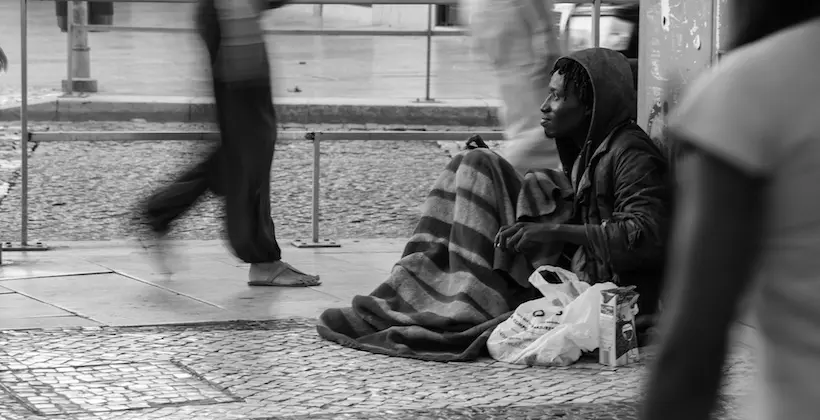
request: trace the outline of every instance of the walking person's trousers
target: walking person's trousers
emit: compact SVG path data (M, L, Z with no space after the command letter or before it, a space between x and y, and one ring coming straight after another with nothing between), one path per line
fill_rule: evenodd
M270 205L270 174L277 134L276 119L272 100L270 76L264 80L236 82L226 82L214 76L213 86L221 143L206 160L186 171L170 185L156 192L145 204L145 211L155 231L162 232L167 231L171 223L185 212L208 190L226 199L226 227L228 240L235 255L246 263L263 263L281 260L281 250L276 240ZM201 0L197 20L199 31L208 49L213 75L217 74L216 64L222 36L213 0ZM263 58L267 64L267 54Z
M558 28L553 19L553 0L462 0L461 4L465 9L464 19L469 21L471 35L477 47L488 57L497 79L500 95L504 105L501 118L508 141L501 149L501 153L522 175L530 170L548 168L557 169L560 164L554 142L546 137L540 123L541 116L540 109L549 94L550 73L555 62L561 55Z

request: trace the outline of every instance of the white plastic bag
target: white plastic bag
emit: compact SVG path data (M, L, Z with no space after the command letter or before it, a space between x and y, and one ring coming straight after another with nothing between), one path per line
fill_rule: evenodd
M519 306L510 318L498 325L489 338L487 344L491 356L496 360L516 364L539 365L557 365L566 366L578 360L583 352L594 351L598 346L599 333L598 318L600 307L600 291L616 287L614 283L605 283L592 286L579 280L574 273L557 267L543 266L538 269L530 276L529 281L540 290L544 297L527 302ZM560 284L548 283L542 276L541 272L551 272L561 280Z

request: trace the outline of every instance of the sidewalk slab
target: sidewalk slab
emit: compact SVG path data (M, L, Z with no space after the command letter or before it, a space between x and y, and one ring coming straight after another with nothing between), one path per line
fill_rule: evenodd
M452 99L433 102L419 102L403 99L307 98L286 98L275 98L275 107L278 121L283 124L362 124L403 125L478 126L499 126L498 111L501 102L495 100L475 99ZM45 100L38 100L28 105L28 117L30 121L127 121L139 119L149 122L182 122L199 123L215 121L215 106L212 98L205 97L116 95L62 96ZM16 105L0 110L0 121L15 121L20 119L20 106Z
M63 256L45 251L38 251L25 256L25 258L13 258L17 253L6 251L4 255L4 261L0 269L0 286L5 281L22 279L85 275L110 273L112 271L89 262Z
M148 254L132 241L49 243L53 250L34 253L4 253L5 264L0 268L0 298L14 303L33 298L54 312L30 314L16 304L4 312L2 326L13 329L43 327L26 320L34 316L77 316L59 320L59 326L82 326L92 324L123 326L280 319L293 317L316 318L327 308L347 306L355 295L369 293L385 280L391 267L400 256L404 239L360 240L343 241L343 248L307 249L284 247L285 260L303 270L320 275L324 284L317 287L303 288L251 287L247 285L248 266L232 256L221 241L171 241L174 251L174 273L170 276L157 272Z
M199 322L204 319L215 321L223 321L232 320L232 316L224 309L163 288L156 287L122 275L112 273L84 276L72 276L3 281L6 287L101 323L112 326Z
M22 318L18 317L12 318L0 318L0 330L28 330L51 329L65 328L88 327L97 327L103 324L80 316L72 315L62 315L60 316L49 316Z
M4 294L0 296L0 319L8 319L13 317L26 318L64 316L70 316L72 314L54 306L42 302L19 294Z
M273 288L247 286L248 265L233 257L219 240L170 241L174 254L174 273L170 276L156 272L149 256L133 241L93 241L49 243L53 251L30 253L4 253L5 264L0 268L0 299L32 299L66 312L44 313L37 316L78 316L59 320L60 326L107 325L155 325L242 320L271 320L295 317L315 319L327 308L348 306L355 295L368 295L386 279L405 246L406 238L350 239L340 241L343 247L307 249L283 246L284 259L299 268L321 276L323 285L307 288ZM744 315L736 327L738 340L752 348L758 333ZM32 317L21 312L19 316L9 313L3 316L7 328L34 328L26 320Z

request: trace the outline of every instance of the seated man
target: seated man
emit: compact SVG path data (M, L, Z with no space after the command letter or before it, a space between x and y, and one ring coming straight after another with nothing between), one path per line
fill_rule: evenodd
M575 191L574 219L565 224L519 223L501 229L495 243L524 253L536 251L546 244L558 242L567 245L560 265L575 272L581 280L591 283L613 281L621 285L635 285L640 293L639 306L642 320L651 323L658 308L669 216L671 194L667 159L649 137L633 120L634 94L622 88L634 80L622 73L597 72L582 60L565 58L558 62L550 84L550 95L542 106L542 124L548 137L555 138L563 167L572 169L567 171Z
M527 280L537 264L569 265L582 280L592 283L612 281L622 285L637 285L642 315L656 312L664 254L670 193L667 182L667 159L634 121L635 93L630 64L621 53L596 47L559 59L551 73L550 94L542 107L542 124L548 136L555 139L564 173L546 168L521 177L509 163L488 149L468 150L454 157L438 180L424 204L422 218L387 280L368 296L356 296L350 308L326 310L321 316L317 328L320 336L347 346L381 354L441 361L471 360L483 355L490 332L522 303L539 296Z

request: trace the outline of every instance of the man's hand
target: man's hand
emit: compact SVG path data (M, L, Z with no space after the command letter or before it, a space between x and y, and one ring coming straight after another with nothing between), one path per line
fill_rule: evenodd
M0 71L4 72L7 71L8 65L8 60L1 47L0 49Z
M509 250L524 251L534 248L538 248L548 243L558 241L557 235L560 225L548 223L527 223L522 222L509 226L505 226L500 229L495 239L495 247L504 248Z

